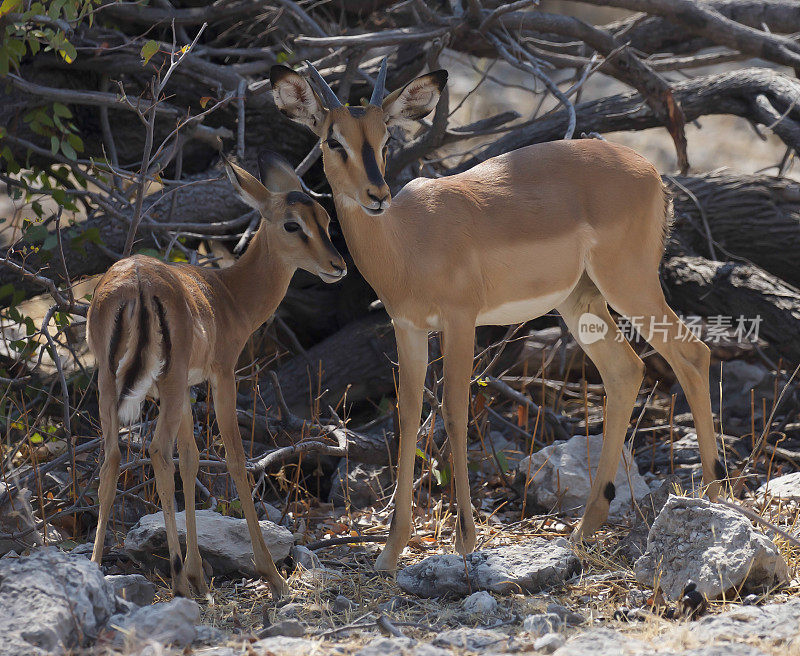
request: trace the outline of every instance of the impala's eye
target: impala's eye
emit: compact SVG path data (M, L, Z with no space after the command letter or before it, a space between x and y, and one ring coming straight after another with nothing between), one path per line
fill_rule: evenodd
M327 141L328 146L332 149L337 150L343 150L344 148L341 143L334 139L330 138Z
M287 232L292 233L302 230L300 226L297 222L291 221L284 224L284 228Z

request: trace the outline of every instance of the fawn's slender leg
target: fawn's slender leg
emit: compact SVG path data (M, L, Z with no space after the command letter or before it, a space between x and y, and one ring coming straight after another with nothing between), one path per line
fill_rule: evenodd
M465 554L473 551L476 543L476 534L471 501L467 462L467 433L469 402L469 390L474 357L475 325L475 317L452 317L444 326L444 341L443 345L444 365L443 415L450 443L457 502L457 521L455 535L455 548L458 553Z
M399 371L399 399L400 439L396 488L394 498L395 506L387 543L374 564L377 571L395 571L400 553L405 547L412 534L412 494L414 465L416 456L416 445L421 416L423 391L427 366L427 331L408 327L399 327L395 322L395 332L398 349Z
M173 454L176 438L183 417L186 391L185 385L176 385L174 381L159 384L159 414L154 436L149 447L149 452L156 480L156 484L164 516L169 552L173 592L177 595L189 597L190 593L187 576L183 564L175 516L175 491Z
M600 372L605 389L607 404L604 425L602 449L582 520L572 535L573 540L578 541L593 534L607 518L610 504L616 494L614 483L631 415L644 374L644 365L631 346L622 336L609 312L605 301L591 280L584 276L569 297L558 309L573 335L578 335L577 326L579 318L584 312L590 312L607 324L608 330L603 338L591 344L579 343Z
M253 500L245 466L245 456L238 425L236 413L236 396L235 379L232 371L218 372L212 379L214 405L218 423L225 448L225 456L228 470L234 481L251 537L256 572L266 578L274 596L281 596L289 593L289 587L277 569L264 541Z
M119 467L121 456L118 442L119 426L119 420L116 407L116 384L113 376L106 367L101 367L98 376L100 418L104 441L104 459L101 467L98 497L100 506L96 534L91 561L101 565L106 530L108 521L115 497L117 483L119 476Z
M193 422L191 408L187 394L178 435L178 443L179 465L183 488L185 506L186 526L186 553L185 568L188 578L194 589L198 594L205 595L208 591L203 568L202 560L198 546L195 509L195 482L199 467L199 454L193 430Z

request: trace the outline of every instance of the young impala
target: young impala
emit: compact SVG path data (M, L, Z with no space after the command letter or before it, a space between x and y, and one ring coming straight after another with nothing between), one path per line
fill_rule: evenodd
M261 213L262 221L245 254L229 268L215 269L180 264L168 265L154 258L137 255L115 263L101 279L94 294L87 320L88 342L97 360L101 425L105 443L105 456L100 475L100 511L92 559L100 564L108 517L115 495L121 455L118 443L118 425L136 419L146 395L159 399L159 417L149 450L166 526L174 593L189 596L188 580L200 594L207 590L196 536L195 487L199 456L195 441L188 387L208 379L212 385L214 405L229 472L235 483L252 540L256 571L266 578L274 594L283 594L287 588L265 545L247 480L244 452L237 423L234 366L250 334L271 316L284 296L295 269L302 268L331 283L346 276L346 264L329 239L327 212L304 193L291 165L272 152L260 156L261 182L234 164L225 164L229 179L243 200ZM186 561L183 565L175 517L173 453L176 437L186 512Z
M275 102L284 114L311 129L321 139L324 169L334 195L338 218L355 264L377 293L393 320L399 356L399 405L401 440L394 513L388 541L376 563L377 570L393 570L411 532L412 477L427 361L427 332L442 331L444 354L444 416L451 447L458 508L455 548L461 553L471 552L476 542L470 498L466 451L469 388L473 362L475 325L522 323L557 308L574 335L581 315L590 312L608 325L607 338L582 346L601 372L608 396L604 446L585 511L573 537L578 540L593 533L605 520L615 492L613 482L631 413L643 376L643 363L625 339L620 339L606 303L623 315L640 317L644 337L669 361L685 391L695 418L705 481L713 498L718 492L719 466L709 394L709 349L689 333L665 301L657 272L670 217L670 206L658 173L650 163L628 148L599 140L563 141L530 146L490 159L466 172L449 177L411 180L393 199L384 178L388 126L424 117L435 108L448 74L442 70L423 75L384 98L385 60L368 106L344 107L316 70L310 69L320 95L313 91L307 80L285 66L273 66L271 77ZM655 320L668 327L650 331Z

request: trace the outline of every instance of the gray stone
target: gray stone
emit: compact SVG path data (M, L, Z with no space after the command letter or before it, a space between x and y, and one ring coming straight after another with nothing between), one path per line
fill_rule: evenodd
M727 644L723 645L709 645L684 651L677 654L673 652L664 653L663 656L768 656L765 652L746 644Z
M800 502L800 472L794 472L775 478L762 485L757 492L758 496L763 497L767 496L785 501Z
M135 644L140 641L152 641L163 644L173 644L179 646L190 645L197 637L196 624L200 623L200 606L192 600L179 597L169 601L139 608L126 615L114 615L108 622L109 628L117 631L113 641L118 644L127 642Z
M580 633L566 641L564 645L554 652L555 656L586 656L590 654L598 656L620 656L652 654L654 650L643 642L626 636L616 631L605 628L596 628Z
M357 652L354 656L451 656L451 652L431 645L427 643L422 643L412 638L406 637L394 637L392 638L380 637L373 640Z
M565 623L574 626L584 624L586 620L583 615L572 610L567 607L560 604L552 603L547 605L546 609L547 613L551 613L555 614Z
M15 559L9 558L0 561L0 653L30 656L45 654L60 654L70 649L84 646L98 635L108 620L119 608L113 585L107 582L98 566L85 558L64 553L53 547L36 549L29 556Z
M669 497L675 490L675 486L679 481L678 476L672 475L663 481L659 487L642 498L637 504L638 510L635 514L635 519L629 534L620 541L619 553L630 561L634 561L645 553L650 528Z
M406 592L423 597L436 597L448 594L464 597L474 591L486 590L497 593L528 592L533 593L559 584L580 570L580 562L574 554L570 544L564 539L549 540L534 538L528 542L473 552L465 557L455 554L443 554L431 556L416 564L405 568L397 575L397 583Z
M333 606L334 611L338 613L346 612L354 609L356 605L353 601L346 597L340 594L335 598Z
M583 511L597 469L603 442L603 435L588 436L576 436L566 441L553 444L520 461L514 484L522 490L529 475L528 496L530 503L548 513L556 509L577 514ZM610 505L609 516L616 517L624 515L631 508L631 496L638 500L649 493L650 489L639 473L634 460L628 448L624 447L614 482L616 494Z
M373 505L384 497L384 490L388 490L391 486L392 480L392 472L390 467L350 462L343 457L333 474L329 502L338 507L345 506L347 502L352 507L361 508Z
M303 546L299 545L293 545L290 551L290 556L295 566L299 566L306 570L317 569L321 567L321 562L314 552Z
M702 499L671 496L650 529L646 553L634 563L634 570L639 583L652 586L657 579L668 599L677 600L688 580L694 580L699 592L713 599L732 587L746 591L764 589L787 582L789 578L787 565L774 543L762 533L754 529L747 518L733 510Z
M462 607L465 612L475 615L490 615L495 613L498 605L496 600L486 591L478 591L465 598L462 603Z
M484 475L489 476L496 474L502 464L504 473L515 470L524 456L517 442L510 440L498 431L491 431L482 438L484 439L470 442L468 454L471 463L479 469Z
M139 606L145 606L151 604L155 597L156 589L155 585L149 581L144 576L137 574L130 574L126 575L109 575L105 578L113 587L117 596L121 597L126 600Z
M692 624L693 634L704 641L711 643L764 640L777 646L787 643L796 637L800 623L800 599L795 598L785 603L777 603L760 606L740 606L719 615L707 616Z
M282 619L295 619L299 617L303 609L303 604L296 602L291 602L285 604L277 609L276 616Z
M210 510L196 511L198 544L202 555L212 567L215 574L239 573L252 577L256 577L251 540L245 520L225 516ZM152 565L163 564L168 553L163 512L143 516L128 533L125 540L125 550L138 560ZM293 535L286 529L265 519L259 522L267 548L277 564L288 556L294 541ZM185 546L185 512L178 512L176 519L181 544Z
M562 630L565 626L565 621L556 613L540 613L529 615L523 619L523 630L531 634L535 637L540 637L546 634Z
M260 632L260 637L286 636L291 637L303 637L306 633L306 628L302 623L296 620L289 619L278 622L267 627Z
M24 532L34 528L35 524L33 510L30 503L32 492L24 487L21 491L13 492L7 501L0 505L0 533L14 534ZM12 551L19 552L27 548L43 545L43 534L41 530L30 530L27 535L12 539L0 538L0 556ZM61 541L61 536L55 528L47 525L46 530L49 543L56 543ZM0 498L6 493L8 486L0 481Z
M253 653L259 656L308 656L311 654L323 653L320 643L308 639L296 637L277 636L262 639L250 645Z
M534 650L547 654L551 654L565 644L566 639L561 633L547 633L533 642Z
M434 638L433 645L440 647L451 647L457 649L465 649L471 651L481 651L491 648L495 651L500 651L509 647L515 640L504 633L494 630L474 628L459 628L442 632Z
M200 624L195 627L196 633L194 641L194 644L213 645L225 642L230 639L230 634L221 629L210 625ZM203 652L203 656L206 656L207 652Z

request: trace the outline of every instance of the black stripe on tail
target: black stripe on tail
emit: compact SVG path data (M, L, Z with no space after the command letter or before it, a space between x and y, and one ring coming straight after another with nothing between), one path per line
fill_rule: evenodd
M168 326L164 307L160 299L155 295L153 299L160 328L162 340L162 358L163 362L162 375L166 373L170 368L171 352L171 338Z
M122 388L118 402L121 406L122 399L130 393L141 374L144 363L144 353L150 339L150 327L148 314L143 290L140 285L139 294L139 310L138 335L136 348L131 365L126 370Z

